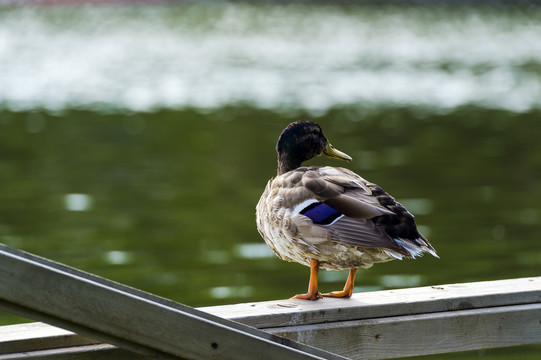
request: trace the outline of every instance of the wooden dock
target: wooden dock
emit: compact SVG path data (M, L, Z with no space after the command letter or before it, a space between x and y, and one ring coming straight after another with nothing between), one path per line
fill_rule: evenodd
M22 252L0 246L0 308L34 319L49 323L32 323L0 327L0 359L180 359L386 359L410 356L541 343L541 277L526 278L359 293L348 299L324 299L314 302L299 300L283 300L230 305L194 309Z

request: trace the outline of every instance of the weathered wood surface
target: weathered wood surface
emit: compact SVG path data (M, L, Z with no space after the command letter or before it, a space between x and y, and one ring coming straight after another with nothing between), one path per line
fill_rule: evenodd
M308 344L317 345L326 350L354 359L384 359L500 347L541 343L541 304L484 309L456 311L456 313L448 312L376 319L269 329L269 332Z
M90 345L67 347L44 350L39 350L21 353L16 353L0 355L0 360L147 360L151 358L140 355L106 344L96 344L94 345Z
M325 298L319 301L283 300L199 308L201 310L259 328L268 328L365 319L420 314L460 310L490 308L491 307L541 303L541 277L524 278L433 286L359 293L354 293L350 299L341 299Z
M24 324L10 325L0 327L0 360L31 359L36 359L45 360L49 359L84 360L104 359L119 360L134 360L151 359L148 357L133 353L108 344L103 344L93 339L82 336L67 330L56 327L43 323L26 323Z
M199 308L206 312L260 328L272 334L276 334L326 349L354 359L381 359L528 344L541 342L541 277L492 281L361 293L355 293L351 299L333 299L327 298L314 302L299 300L282 300ZM49 326L44 324L35 324L36 328ZM0 349L3 344L0 335Z
M0 355L5 354L38 350L56 349L54 348L99 344L97 340L92 339L75 334L70 331L42 323L24 323L26 324L10 325L0 327Z
M272 333L321 348L354 359L381 359L530 344L541 343L541 277L526 278L371 292L354 294L351 299L325 299L315 302L288 300L201 308L207 312L257 327Z
M342 358L318 349L277 337L259 330L170 301L36 256L0 245L0 308L28 318L39 320L121 348L142 355L160 359L258 359L263 357L267 359L338 359Z

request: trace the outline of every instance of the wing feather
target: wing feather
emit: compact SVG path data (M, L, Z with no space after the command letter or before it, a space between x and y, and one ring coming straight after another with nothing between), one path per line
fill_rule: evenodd
M340 219L331 225L323 226L330 234L332 241L343 243L350 245L369 248L378 248L387 249L406 256L410 257L410 252L401 246L389 236L380 228L376 226L373 222L368 219L359 219L351 218L346 216Z
M350 170L342 168L326 167L304 167L296 170L295 176L291 176L299 186L292 184L288 187L290 192L296 192L296 196L285 196L285 198L300 199L314 207L315 201L324 203L344 215L331 223L318 223L314 221L313 225L323 229L330 235L331 241L367 248L380 248L409 257L415 257L427 251L436 256L433 248L429 243L417 230L412 215L392 197L375 184L370 183ZM315 213L306 213L310 217L315 218ZM326 213L318 216L327 217Z
M310 167L303 177L302 182L304 188L312 192L313 196L319 201L323 201L347 216L367 219L382 215L394 215L392 211L384 207L373 195L365 180L356 174L347 169L342 168L322 167Z

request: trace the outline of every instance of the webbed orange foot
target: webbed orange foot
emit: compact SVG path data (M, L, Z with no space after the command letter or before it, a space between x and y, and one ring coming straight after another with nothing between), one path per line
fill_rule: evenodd
M355 277L357 269L350 269L349 275L343 290L341 291L336 291L328 293L323 294L324 298L325 297L348 298L352 296L353 292Z
M323 298L323 296L320 292L316 290L316 292L309 293L303 294L298 294L292 297L291 299L296 299L313 300L311 301L317 300Z
M346 290L340 291L334 291L329 293L325 293L321 295L324 297L328 297L343 298L347 298L351 297L353 288L351 291L344 291Z
M308 291L306 294L298 294L291 298L292 299L318 300L322 298L321 294L318 290L317 280L318 276L319 262L317 259L311 259L310 264L310 278L309 282Z

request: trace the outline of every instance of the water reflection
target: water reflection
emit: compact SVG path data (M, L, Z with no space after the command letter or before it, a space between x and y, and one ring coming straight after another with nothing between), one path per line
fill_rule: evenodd
M247 298L253 295L253 288L247 286L237 287L229 287L222 286L218 287L210 288L210 296L215 299L238 298Z
M127 264L131 262L133 262L133 255L126 251L117 251L113 250L108 252L105 255L105 261L110 264L115 265L122 265Z
M541 31L539 7L523 4L491 7L486 5L452 6L447 5L413 6L401 2L401 6L330 6L326 4L252 5L244 3L228 4L186 3L155 6L142 4L94 6L5 7L0 12L0 58L3 70L0 82L0 106L13 110L29 110L43 108L58 112L68 108L111 110L148 111L164 108L195 107L205 109L243 103L261 108L293 111L307 109L313 114L322 114L335 106L362 104L369 107L385 105L420 105L445 109L472 104L476 106L522 112L541 107L541 44L537 40ZM126 130L137 134L145 127L140 118L127 120ZM40 131L44 124L37 118L28 122L28 131Z
M422 276L417 274L413 275L394 274L392 275L385 275L381 276L380 281L383 287L388 288L415 287L419 286L424 283Z
M64 201L66 209L70 211L88 211L91 207L92 201L92 197L86 194L68 194L64 196Z
M275 255L265 243L258 242L260 243L251 243L239 244L234 248L234 252L238 257L248 259L256 259L272 257Z

